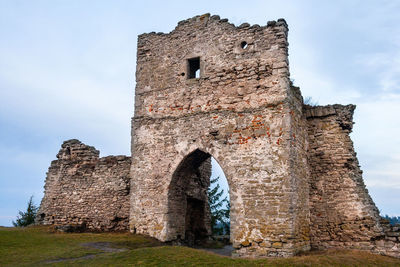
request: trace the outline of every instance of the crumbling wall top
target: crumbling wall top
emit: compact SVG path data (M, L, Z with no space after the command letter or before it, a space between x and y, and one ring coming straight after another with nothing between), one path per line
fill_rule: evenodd
M351 133L354 122L353 121L353 116L356 105L351 104L347 105L334 104L336 105L316 106L304 105L304 112L307 119L313 119L326 117L334 115L337 115L337 121L343 130L347 130Z
M57 155L57 158L61 160L92 160L100 158L99 157L99 153L101 153L92 146L89 146L76 139L69 139L71 140L64 141L62 145L60 150Z
M139 39L140 38L147 35L157 35L155 36L167 35L179 30L184 27L201 23L205 25L209 22L216 22L229 27L239 29L248 29L249 31L256 30L262 30L262 29L278 27L282 26L286 33L289 29L285 19L281 18L276 20L268 21L266 25L262 26L255 24L252 25L246 22L243 23L237 26L235 24L228 22L230 21L226 18L221 19L219 15L211 15L210 12L202 15L198 15L178 22L174 30L169 33L157 32L144 33L139 35Z
M126 156L110 156L99 158L99 151L92 146L88 146L76 139L64 141L57 156L58 160L54 160L48 170L45 185L45 193L38 212L37 223L42 224L54 224L60 226L60 230L68 231L73 229L80 230L103 230L107 231L118 230L126 230L128 226L130 179L129 175L131 158Z

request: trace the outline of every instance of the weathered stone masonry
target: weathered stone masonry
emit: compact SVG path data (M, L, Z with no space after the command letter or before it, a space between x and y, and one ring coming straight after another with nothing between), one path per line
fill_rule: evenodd
M129 172L131 162L130 157L122 156L112 156L99 158L99 152L93 147L87 146L77 140L70 140L64 142L61 149L57 155L58 159L52 162L48 172L45 184L45 193L38 214L38 219L41 224L68 225L89 230L102 231L117 231L128 230L130 181Z
M174 206L169 205L175 171L180 163L186 161L187 156L198 150L215 158L224 169L230 188L232 241L239 255L271 255L281 256L292 255L298 251L309 249L308 226L308 192L307 169L294 170L294 166L298 161L306 163L305 131L298 130L297 124L304 124L300 119L302 106L301 99L291 96L296 94L290 87L287 56L287 27L285 21L281 20L264 27L244 25L237 27L215 17L201 16L179 23L176 29L168 34L145 34L139 36L137 60L135 114L132 124L132 193L130 225L137 233L149 234L167 242L187 237L184 228L175 226L185 215L183 211L179 214L173 211ZM198 59L200 67L200 78L190 78L190 59ZM185 192L181 192L181 198L185 199Z
M304 105L300 90L291 84L288 63L287 23L283 20L273 21L264 26L244 24L237 27L218 17L206 14L183 21L170 33L152 33L140 35L138 39L135 105L135 113L132 119L132 159L123 156L98 158L98 151L75 140L64 142L56 160L50 166L38 219L44 224L84 224L92 230L120 230L129 228L132 232L149 235L167 242L193 244L210 235L210 219L206 191L211 171L210 158L214 157L222 167L229 183L231 204L231 239L237 256L288 256L314 248L345 248L362 249L399 257L399 229L380 221L378 212L364 185L358 163L349 134L353 126L352 117L355 105L315 107Z
M310 180L310 234L312 247L320 249L329 248L348 248L368 250L392 256L400 257L400 249L399 238L400 232L398 227L391 227L384 221L380 219L379 212L365 187L362 177L362 173L349 135L353 126L353 114L355 106L330 105L314 107L305 106L305 115L308 123L309 149L309 163L311 171Z

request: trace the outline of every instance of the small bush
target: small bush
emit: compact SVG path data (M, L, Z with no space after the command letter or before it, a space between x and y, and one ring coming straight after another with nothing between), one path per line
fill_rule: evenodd
M38 209L33 202L33 196L31 196L28 202L28 206L26 212L19 211L19 215L17 217L16 222L12 221L12 224L16 227L24 227L30 225L34 223L35 219Z
M312 97L305 97L304 100L304 104L306 105L313 106L317 106L318 104L318 102L313 100Z

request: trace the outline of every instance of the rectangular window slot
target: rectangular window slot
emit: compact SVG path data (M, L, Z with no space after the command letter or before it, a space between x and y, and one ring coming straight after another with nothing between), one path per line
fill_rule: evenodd
M189 59L188 60L188 79L199 78L200 78L200 57L195 58Z

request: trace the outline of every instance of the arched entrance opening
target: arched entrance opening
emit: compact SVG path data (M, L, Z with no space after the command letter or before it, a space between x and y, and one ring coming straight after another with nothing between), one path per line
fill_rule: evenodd
M185 157L179 165L173 174L168 193L168 215L167 239L174 242L191 246L200 246L209 241L213 233L212 228L211 213L208 196L208 190L210 186L210 178L218 175L220 180L225 179L222 170L209 153L197 149ZM213 172L213 165L215 170L218 170L218 174ZM228 187L227 184L222 187ZM227 188L224 192L227 194Z
M211 156L211 160L212 170L210 180L210 185L208 191L208 201L210 208L211 215L211 219L212 235L225 243L230 243L230 203L229 186L224 173L221 167L215 159Z

